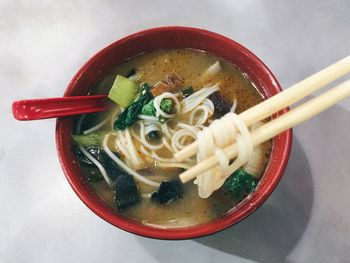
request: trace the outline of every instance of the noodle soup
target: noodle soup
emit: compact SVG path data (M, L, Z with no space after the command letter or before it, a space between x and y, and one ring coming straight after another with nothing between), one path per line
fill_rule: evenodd
M119 213L145 224L163 228L192 226L206 222L225 214L254 190L267 165L271 149L271 142L267 142L254 149L252 156L244 166L216 189L208 190L200 179L182 185L178 180L179 174L193 166L201 156L194 156L180 163L175 160L173 155L197 139L197 134L215 120L230 112L240 113L260 102L264 99L246 75L230 63L209 53L191 49L162 49L138 55L124 62L117 67L97 86L92 91L93 95L110 93L111 99L117 102L107 113L84 115L77 120L73 137L75 150L86 180L97 195Z

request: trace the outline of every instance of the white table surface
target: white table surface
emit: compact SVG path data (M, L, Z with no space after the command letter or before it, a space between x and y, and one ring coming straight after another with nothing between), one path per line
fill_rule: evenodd
M236 226L215 235L194 240L172 242L147 239L127 233L112 226L93 214L76 196L65 179L57 158L54 139L55 120L31 122L19 122L14 120L11 113L11 102L16 99L60 96L75 72L89 57L108 44L130 33L152 27L167 25L182 25L199 27L218 32L243 44L260 57L271 69L285 88L345 56L350 55L350 4L349 0L333 1L290 1L286 0L204 1L187 0L183 1L147 1L143 0L113 1L78 0L74 1L12 1L0 0L0 200L0 262L106 262L321 262L350 262L350 99L336 106L295 129L293 149L287 170L280 184L269 200L254 214Z

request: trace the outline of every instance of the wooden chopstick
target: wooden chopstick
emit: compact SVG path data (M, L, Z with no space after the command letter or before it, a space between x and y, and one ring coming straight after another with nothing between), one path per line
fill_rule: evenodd
M248 127L253 124L267 117L268 117L282 109L291 105L321 88L350 72L350 56L345 58L318 72L302 81L266 100L238 115ZM197 141L192 143L174 155L175 159L179 162L181 162L197 153L198 147Z
M291 128L307 120L349 96L350 96L350 79L341 84L317 97L316 97L269 122L252 131L251 134L254 146L258 145ZM214 155L204 160L190 169L180 174L180 180L185 183L193 179L204 172L218 165L218 161L215 155ZM225 154L231 159L236 157L238 153L237 143L235 143L224 149Z

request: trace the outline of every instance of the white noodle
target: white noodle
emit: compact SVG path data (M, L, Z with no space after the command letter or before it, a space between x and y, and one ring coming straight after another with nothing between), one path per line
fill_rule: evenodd
M154 162L158 168L178 168L189 169L195 164L213 155L217 157L219 165L198 176L195 181L198 186L198 193L201 198L206 198L223 185L226 179L236 170L248 162L252 162L253 146L249 131L241 119L235 113L237 106L237 99L235 98L229 113L219 119L212 121L211 117L213 116L215 109L213 102L207 98L213 93L219 90L219 84L203 88L179 102L178 97L182 96L181 92L177 94L165 92L154 98L154 106L156 110L156 116L138 115L139 120L134 124L139 126L138 133L132 126L123 131L119 130L116 133L115 145L124 157L124 161L117 158L109 148L107 144L110 134L104 136L103 147L108 156L122 168L138 180L155 187L159 187L159 183L150 180L134 171L145 167L145 162ZM195 160L193 156L182 163L176 163L175 159L166 157L181 150L194 140L198 141L198 152ZM238 149L238 155L231 165L230 160L222 149L236 141ZM176 109L175 114L168 114L160 109L161 100L169 98L174 101ZM159 116L170 118L184 114L187 121L179 123L175 126L169 127L169 121L159 123ZM93 156L84 149L82 151L100 170L105 180L110 186L111 182L103 167L96 159L92 160ZM161 133L161 143L154 145L146 138L150 133L155 131ZM107 119L84 132L84 135L97 130L107 123ZM217 62L208 69L214 75L221 63ZM156 152L161 149L166 149L166 155L160 154L164 152ZM139 144L136 149L133 139L137 140ZM210 126L205 128L204 124L211 122ZM78 127L81 127L82 119L78 123ZM256 166L250 165L252 171Z
M221 69L221 65L219 61L218 61L213 64L206 70L205 74L214 75L218 73Z
M135 179L140 181L146 184L152 186L157 187L161 186L159 185L161 184L148 179L145 177L139 174L126 165L124 162L117 158L109 148L107 144L110 134L108 134L104 137L103 142L103 148L104 150L111 159L115 162L123 169L128 173L134 177Z
M237 107L237 98L234 98L234 100L230 110L230 112L234 112L233 113L236 111Z
M200 130L204 129L205 126L201 124L196 124L195 127Z
M157 117L153 116L142 115L138 115L138 118L144 120L158 122L159 120Z
M261 177L261 173L260 168L263 164L265 160L264 155L265 148L264 144L260 144L254 147L252 155L248 161L243 167L244 170L248 173L252 175L256 178L260 178ZM251 131L263 125L264 123L260 121L253 124L250 128Z
M166 118L171 118L175 116L177 111L178 112L180 112L180 104L177 98L174 94L167 92L165 92L160 95L154 98L154 107L156 111L156 117L162 116ZM161 101L164 99L171 99L173 100L175 104L176 112L174 113L173 114L169 114L160 109Z
M207 99L204 99L202 103L198 106L191 112L190 117L189 123L192 125L202 125L208 121L209 119L213 114L215 109L214 105L212 101L206 98ZM197 123L193 123L195 122L196 115L198 115L198 112L202 112L202 114L197 121Z
M154 151L152 151L152 158L153 158L158 161L167 162L173 162L175 161L174 158L165 158L161 157Z
M170 139L172 138L172 134L176 133L175 132L175 131L169 128L167 122L166 122L162 124L161 127L163 132L169 140Z
M148 151L146 149L143 145L141 145L140 150L145 156L151 157L151 153Z
M140 139L139 134L138 136L134 130L134 127L130 127L130 131L133 138L135 138L140 142L142 143L141 138Z
M176 131L173 135L171 139L171 146L175 153L182 149L188 145L189 144L184 142L194 141L197 137L197 133L201 130L197 127L192 125L190 125L183 123L178 123L177 127L180 127L180 129Z
M95 164L101 173L104 179L109 186L112 186L112 183L106 172L106 171L103 166L102 166L100 162L99 162L86 150L81 146L79 144L79 148L84 155L93 163Z
M82 123L86 116L86 114L83 114L79 119L77 123L76 130L75 129L76 134L80 134L81 133L81 129Z
M140 128L140 138L143 145L150 149L154 150L161 149L164 145L161 143L157 145L153 145L148 142L146 137L145 126L143 122L141 121L139 122Z
M227 178L236 170L246 163L247 163L253 151L253 145L249 130L237 114L231 113L227 113L223 118L216 120L208 127L199 132L197 136L198 147L197 162L200 162L215 153L220 165L209 170L198 176L197 177L195 182L198 186L198 192L200 197L205 198L209 197L214 191L221 187ZM238 148L238 156L230 166L229 164L229 160L221 149L234 141L236 140ZM238 137L233 131L239 131Z
M184 99L183 100L181 103L181 113L183 114L191 111L204 101L205 99L213 93L219 90L219 83L216 84L210 87L206 87L192 94Z
M130 135L129 128L125 129L125 134L127 142L127 146L129 151L130 156L130 160L134 167L134 169L138 170L144 168L144 163L136 150L132 139Z
M254 147L252 155L249 159L247 163L243 166L243 169L248 173L252 175L256 178L260 178L261 176L261 169L260 169L263 164L265 160L264 155L264 149L265 151L263 144L260 144L255 147Z
M196 134L194 134L191 130L185 129L181 129L174 133L174 134L171 140L171 144L175 152L177 152L182 149L188 145L181 144L180 139L186 136L187 136L195 140L196 138Z
M182 123L178 123L178 125L180 128L190 130L195 136L200 130L200 128L196 126L186 124ZM204 128L203 126L202 128Z
M204 105L208 107L208 110L212 116L213 112L214 114L215 107L213 103L210 99L206 98L202 103Z
M209 117L209 112L208 107L204 106L205 105L201 105L197 107L191 112L189 123L192 125L199 124L204 124L207 120ZM198 112L202 112L202 114L197 121L197 123L194 123L196 116L197 114L198 116Z
M86 150L85 150L83 146L80 145L78 146L81 152L93 163L94 163L101 173L101 174L108 185L111 186L112 184L112 183L106 172L106 171L100 162L99 162ZM83 121L84 120L86 115L82 115L78 121L76 128L76 133L79 134L80 134Z
M145 134L147 135L152 132L159 132L161 131L160 126L159 124L151 123L149 124L145 122Z
M110 126L113 130L114 127L114 124L117 118L117 116L120 112L121 111L121 107L116 107L116 109L113 113L111 117Z
M157 162L157 166L161 168L182 168L187 170L191 168L191 166L187 164L183 163L175 163L161 162Z
M126 141L124 137L123 138L122 133L123 132L119 131L116 133L116 137L115 142L116 146L119 150L125 157L125 158L129 159L131 158L129 153L127 149L125 147L125 141ZM120 138L121 136L121 140Z
M171 147L168 141L164 136L162 139L162 141L163 143L166 148L172 153L174 152L173 148Z

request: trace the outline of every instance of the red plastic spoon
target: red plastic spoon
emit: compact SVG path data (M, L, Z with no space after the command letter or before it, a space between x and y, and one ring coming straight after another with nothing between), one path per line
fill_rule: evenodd
M103 111L107 110L110 106L107 100L107 95L96 95L92 96L82 96L62 97L58 98L38 99L15 101L12 105L12 109L14 117L18 120L34 120L41 119L62 117L81 114L97 112Z

